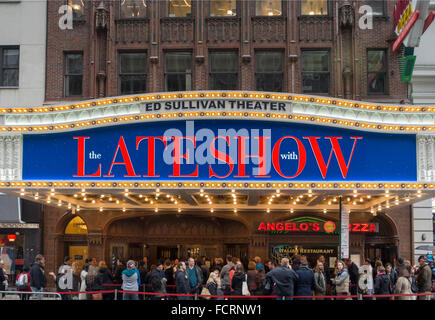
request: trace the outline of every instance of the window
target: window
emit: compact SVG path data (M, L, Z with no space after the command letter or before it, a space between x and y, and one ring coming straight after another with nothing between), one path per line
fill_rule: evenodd
M188 52L169 52L165 54L165 91L182 91L191 90L192 82L192 54Z
M190 17L192 12L191 11L192 7L191 6L191 0L167 0L167 15L170 17Z
M283 56L282 52L266 51L260 51L256 52L255 59L255 66L256 88L259 91L275 91L279 92L283 91Z
M328 4L327 0L302 0L301 3L301 14L304 15L327 15L328 13Z
M73 20L84 20L84 0L68 0L68 5L72 7L73 13Z
M146 11L147 9L146 0L121 0L120 5L120 14L121 18L141 18L146 17Z
M65 67L65 97L76 96L81 96L82 94L83 67L83 53L69 53L65 55L65 62L66 60Z
M375 94L386 94L386 77L387 73L386 64L386 54L385 50L375 50L369 49L367 53L367 69L368 89L368 93Z
M366 0L366 4L369 5L372 9L373 16L384 16L385 14L384 4L384 0Z
M329 52L325 50L320 51L308 51L302 51L302 89L303 93L318 93L325 94L329 93L330 72L329 61Z
M257 0L256 3L256 16L281 16L282 14L282 0Z
M234 90L238 88L238 56L237 52L210 52L209 56L210 62L210 90Z
M209 5L210 3L210 16L235 16L236 14L236 0L210 0Z
M19 77L19 47L0 47L0 87L18 87L19 83L18 81Z
M135 52L137 53L120 53L119 58L120 56L120 94L133 94L137 93L146 92L147 66L147 57L146 53Z

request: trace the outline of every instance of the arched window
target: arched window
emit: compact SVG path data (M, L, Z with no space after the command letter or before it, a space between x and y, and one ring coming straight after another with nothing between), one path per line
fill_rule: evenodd
M88 233L86 224L82 218L78 216L77 216L70 220L70 221L66 227L65 230L65 234L86 234Z

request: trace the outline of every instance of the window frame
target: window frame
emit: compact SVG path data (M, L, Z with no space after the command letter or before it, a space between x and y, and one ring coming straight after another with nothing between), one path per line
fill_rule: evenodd
M209 0L208 3L208 8L207 17L210 18L233 18L237 17L240 15L239 10L240 6L239 5L239 1L241 0L235 0L236 4L236 8L235 15L221 15L217 16L217 15L212 16L211 13L211 7L210 2L213 0Z
M191 76L191 81L190 86L192 89L194 82L194 64L193 57L194 59L193 52L190 50L165 50L164 53L163 57L164 59L163 64L164 82L164 86L165 92L173 92L168 90L167 85L167 76L168 74L177 75L183 75L190 74ZM174 53L189 53L191 57L191 71L190 73L184 72L169 72L166 70L167 66L166 61L166 56L169 52L169 54ZM178 89L177 91L173 91L174 92L180 91ZM187 88L186 91L188 90Z
M169 6L170 0L165 0L160 2L163 7L163 9L164 15L161 17L165 18L176 19L195 19L195 13L196 15L195 8L195 4L194 6L195 0L191 0L191 11L189 17L188 15L184 16L169 16Z
M147 50L140 50L136 51L132 50L124 51L125 50L121 50L119 51L118 52L118 62L119 60L118 67L118 91L120 95L124 95L139 94L137 93L122 93L121 90L122 86L121 85L121 76L136 76L145 75L145 91L143 92L147 92L148 88L148 79L149 69L148 58L149 58ZM145 59L146 63L145 70L146 68L145 73L122 73L121 68L121 55L124 54L133 54L135 53L140 53L145 54Z
M211 88L212 79L212 75L217 74L236 74L237 78L236 84L237 82L237 84L236 88L228 90L239 90L240 86L240 68L239 57L239 53L237 49L227 49L223 50L210 50L208 53L208 65L209 63L208 69L209 75L209 79L208 87L212 90L220 90ZM232 52L230 53L235 53L237 66L236 67L237 72L212 72L212 62L211 64L212 59L211 58L213 54L217 53L221 53L221 52L225 53Z
M20 46L18 45L8 45L4 46L0 46L0 88L19 88L20 78L20 50ZM3 62L4 51L8 49L17 50L18 50L18 67L4 67ZM5 70L6 69L17 69L18 71L17 85L15 86L9 86L3 85L3 70Z
M65 52L64 53L64 96L68 98L69 97L82 97L83 95L83 81L84 61L84 55L83 51L67 51ZM67 55L71 55L73 54L81 54L82 56L82 67L81 74L67 74ZM67 95L67 77L70 76L77 76L80 75L82 84L81 87L81 94L79 95Z
M331 78L332 70L331 56L331 52L330 48L314 48L316 49L310 48L302 49L301 50L301 92L305 94L320 95L330 95L331 93L331 82L332 84ZM304 52L315 52L317 51L322 51L327 52L328 56L328 71L319 71L315 72L311 71L303 71L303 56ZM303 87L303 77L304 73L310 73L327 74L329 75L328 80L328 92L324 93L316 92L304 92Z
M288 2L284 0L280 0L281 4L281 15L257 15L257 7L256 5L258 1L266 2L268 0L256 0L252 3L254 3L254 7L253 9L254 13L253 17L285 17L285 2Z
M146 4L146 7L145 16L139 17L123 17L122 15L122 11L121 4L122 0L119 0L118 11L118 19L121 20L133 20L137 21L138 20L142 20L149 19L149 15L150 1L148 0L144 0Z
M366 81L367 89L367 95L374 96L384 96L389 94L389 90L388 81L389 81L388 74L388 48L367 48L366 53L366 73L367 83ZM380 72L381 71L372 71L374 72L369 71L369 51L383 51L384 53L384 71ZM371 92L369 91L369 87L368 78L370 73L383 74L385 74L384 81L384 90L382 93L378 92Z
M331 16L331 7L330 0L326 0L327 2L327 6L326 4L327 10L327 14L319 15L312 15L302 14L302 1L304 1L305 0L300 0L299 3L299 13L300 17L326 17Z
M285 53L283 49L259 49L254 51L254 75L256 91L263 91L258 89L257 84L257 74L262 74L266 75L271 74L280 74L282 77L282 91L273 91L276 92L284 92L285 84L285 71L284 73L285 67ZM280 72L275 71L271 72L258 72L256 69L256 64L257 54L259 53L263 53L265 52L278 52L281 54L282 66L282 71Z
M387 9L386 2L385 0L376 0L378 1L382 1L382 14L373 14L372 17L386 17L386 13ZM366 0L364 1L365 5L371 5L368 2L371 0ZM375 0L372 0L373 1Z
M81 22L86 21L85 10L86 5L86 1L83 0L84 2L82 6L82 11L83 11L80 17L76 17L74 14L74 9L72 8L73 22L74 24L74 21L79 21ZM72 3L70 6L70 2L74 1L72 0L65 0L65 1L67 5L72 7L72 5Z

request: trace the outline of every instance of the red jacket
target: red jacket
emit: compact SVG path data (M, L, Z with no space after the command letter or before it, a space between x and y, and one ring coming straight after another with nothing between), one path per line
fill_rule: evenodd
M16 289L19 291L31 292L32 291L30 287L30 282L31 284L30 280L31 280L30 276L30 272L22 272L18 274L16 278L16 280L17 282L21 274L27 274L28 281L28 285L26 289Z

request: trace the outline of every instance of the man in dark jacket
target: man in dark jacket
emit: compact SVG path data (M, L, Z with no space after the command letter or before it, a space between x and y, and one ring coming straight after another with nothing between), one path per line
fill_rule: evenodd
M353 295L357 295L358 291L359 272L359 268L358 267L351 259L347 259L346 262L347 267L350 279L350 294ZM357 300L357 297L352 299Z
M30 274L31 283L30 284L32 292L43 292L45 287L46 287L46 279L44 267L45 265L45 257L44 257L40 254L38 254L35 258L35 262L31 265ZM42 300L42 294L35 294L34 297L39 300Z
M178 263L177 268L178 269L175 274L176 289L176 293L183 294L189 294L190 292L190 288L188 276L186 272L186 266L184 261ZM188 300L191 298L188 296L177 296L178 301L179 300Z
M418 260L420 266L419 267L417 272L416 279L418 289L418 293L429 293L431 292L432 284L432 271L430 267L425 261L424 256L420 256ZM418 296L418 300L430 300L431 295L426 295L424 296Z
M291 269L288 258L283 258L281 262L281 267L277 267L272 270L266 274L266 279L272 283L273 287L272 294L277 295L281 297L289 297L294 296L294 289L295 283L299 277L294 270Z
M151 284L152 292L157 293L167 293L166 288L166 284L167 280L164 272L162 263L158 262L156 265L156 268L152 271L150 280ZM151 299L154 300L165 299L165 295L152 295Z
M306 256L300 256L300 265L298 270L296 270L296 273L299 277L296 282L295 291L295 296L312 296L312 292L315 288L314 272L308 267L308 262ZM311 300L311 298L295 298L298 300Z
M188 261L187 272L189 280L191 291L190 293L194 294L198 294L201 292L202 286L202 279L203 275L202 271L199 267L195 265L195 262L193 258L189 258Z

